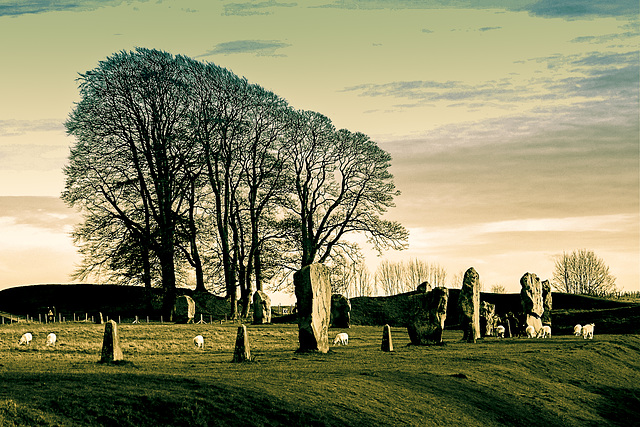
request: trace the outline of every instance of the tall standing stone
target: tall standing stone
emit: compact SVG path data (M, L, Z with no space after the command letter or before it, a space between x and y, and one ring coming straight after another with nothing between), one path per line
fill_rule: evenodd
M463 330L463 340L474 343L480 338L480 292L479 275L472 266L465 273L461 290L460 290L458 303L460 314L460 320Z
M331 297L331 302L330 323L332 327L341 329L350 328L350 318L351 304L348 298L343 295L339 294L333 294Z
M253 295L253 324L264 324L271 323L271 302L270 298L267 294L262 291L256 291Z
M190 296L186 295L182 295L177 297L175 302L174 307L172 314L172 320L177 323L194 323L195 311L195 302Z
M294 273L294 282L297 301L299 336L299 346L298 352L318 351L324 353L329 352L328 328L330 323L331 295L329 273L328 268L321 264L311 264Z
M124 360L123 354L119 344L119 341L117 327L117 322L110 320L105 323L105 328L100 363L110 363Z
M239 363L248 361L252 360L249 341L246 326L241 324L238 328L233 358L232 362Z
M521 301L524 314L526 318L524 328L528 326L533 326L536 332L542 328L542 317L544 310L542 291L542 285L537 275L532 273L525 273L520 281L521 287Z
M549 282L550 281L546 280L541 283L542 287L543 311L541 320L544 325L551 325L552 295L551 287Z
M407 327L408 334L413 345L430 345L442 343L442 337L446 316L446 312L448 297L448 289L442 287L438 287L428 292L414 294L409 297L410 317Z
M389 325L385 324L383 328L383 332L381 348L382 351L390 352L394 351L391 334L391 330Z
M497 325L498 321L498 318L496 314L496 308L494 304L491 304L485 301L482 301L481 306L481 331L484 336L494 336L494 329Z

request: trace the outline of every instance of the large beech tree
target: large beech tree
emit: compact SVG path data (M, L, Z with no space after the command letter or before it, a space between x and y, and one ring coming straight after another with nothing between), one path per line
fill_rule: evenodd
M184 58L153 50L139 49L134 52L120 52L101 62L97 68L80 75L80 100L66 123L68 133L76 137L77 143L72 147L68 165L65 169L67 179L63 198L68 204L78 207L85 215L108 214L118 219L136 238L145 251L151 249L159 261L163 291L163 312L168 316L175 300L176 274L174 262L176 247L176 223L186 205L192 178L191 168L196 166L193 145L187 138L186 118L190 108L187 83L184 77Z

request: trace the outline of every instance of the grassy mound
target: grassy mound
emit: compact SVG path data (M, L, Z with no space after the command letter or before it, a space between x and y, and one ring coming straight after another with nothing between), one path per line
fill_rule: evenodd
M640 404L640 335L596 335L592 341L565 335L545 339L485 339L476 344L462 343L460 331L445 331L445 346L411 347L405 328L393 328L394 353L380 352L382 327L352 326L348 346L333 347L329 354L297 354L297 327L293 325L247 326L255 363L231 363L238 324L178 325L143 324L119 326L121 344L127 363L119 366L97 364L104 327L92 324L61 324L47 325L22 323L0 327L0 425L43 426L242 426L447 425L483 426L490 425L521 425L536 426L633 425L638 419ZM17 339L28 330L35 336L31 347L18 347ZM59 336L56 348L44 346L45 335L52 330ZM205 349L195 349L191 339L198 333L205 337Z

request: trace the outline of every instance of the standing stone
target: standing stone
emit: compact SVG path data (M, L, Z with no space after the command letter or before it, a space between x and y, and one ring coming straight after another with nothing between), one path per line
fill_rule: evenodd
M105 323L105 328L100 363L110 363L124 360L122 351L120 347L117 329L117 322L110 320Z
M541 320L543 324L551 326L552 294L551 287L549 282L550 281L546 280L541 283L542 287L543 311L542 315Z
M294 273L294 282L297 301L299 336L299 342L300 346L297 352L318 351L326 354L329 350L328 328L330 323L331 300L330 279L328 268L321 264L312 264Z
M253 295L253 324L264 324L271 323L271 303L270 298L267 294L262 291L256 291Z
M424 281L426 282L423 282L417 286L417 292L420 293L425 293L431 289L431 286L428 281Z
M480 292L479 275L472 266L465 273L462 287L460 291L458 303L460 314L460 322L463 329L463 340L474 343L480 338Z
M339 294L333 294L331 297L331 302L330 323L333 328L350 328L350 318L351 304L348 298L343 295Z
M394 352L393 346L390 326L386 323L383 328L383 332L381 348L382 351L390 352Z
M498 318L496 314L496 308L494 304L491 304L483 300L481 307L481 322L482 326L481 330L484 336L493 336L495 327L496 327L498 322Z
M234 354L232 362L239 363L248 361L252 361L250 350L250 346L246 326L241 324L238 329L235 347Z
M183 295L176 298L176 300L172 314L172 320L177 323L194 323L195 311L195 302L189 295Z
M412 345L426 345L441 344L444 327L448 297L448 289L442 287L438 287L426 293L420 293L409 296L410 317L407 328Z
M536 332L542 328L542 321L541 319L544 311L544 307L542 293L542 286L540 280L535 273L525 273L520 281L521 287L521 300L523 312L526 317L524 328L528 326L533 326Z

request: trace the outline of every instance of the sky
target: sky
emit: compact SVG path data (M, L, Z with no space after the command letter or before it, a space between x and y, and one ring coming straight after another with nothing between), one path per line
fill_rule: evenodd
M399 221L410 231L409 249L377 257L365 247L371 271L383 259L394 261L418 259L445 267L449 279L474 266L486 290L500 284L509 292L519 292L519 280L527 271L552 280L555 256L578 249L592 250L608 264L620 290L640 292L640 276L639 5L637 0L405 0L219 1L201 0L118 1L44 0L30 2L0 0L0 171L0 288L37 283L68 283L79 258L69 234L81 217L58 199L64 187L63 169L73 142L62 125L79 99L76 77L116 52L145 46L217 64L285 98L295 108L320 112L330 118L337 127L365 133L393 156L391 171L401 194L386 218Z

